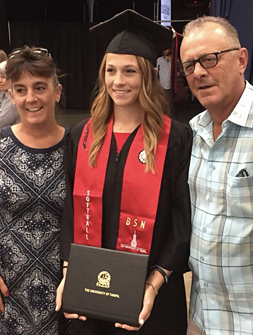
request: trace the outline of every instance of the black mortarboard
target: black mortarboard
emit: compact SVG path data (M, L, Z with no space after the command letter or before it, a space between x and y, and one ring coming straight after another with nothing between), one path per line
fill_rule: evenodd
M162 52L163 50L171 48L172 44L172 38L173 34L171 29L155 22L139 14L133 10L128 9L116 15L110 19L90 28L90 30L104 36L109 37L112 39L107 48L105 53L128 54L137 56L141 56L150 61L155 67L158 54Z

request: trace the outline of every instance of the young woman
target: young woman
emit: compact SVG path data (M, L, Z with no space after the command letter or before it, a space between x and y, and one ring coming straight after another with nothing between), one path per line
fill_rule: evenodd
M99 71L99 91L91 110L91 120L75 125L67 136L66 147L66 169L67 197L61 232L61 256L66 267L62 270L66 276L70 242L120 250L149 254L149 270L143 303L143 308L139 316L140 327L100 321L75 314L64 314L68 318L79 318L74 325L73 334L98 335L125 334L128 330L146 335L163 334L186 334L186 309L183 272L188 270L190 227L190 208L187 178L192 136L188 127L178 123L165 116L167 109L166 97L158 81L155 69L156 53L148 40L140 33L140 26L145 27L152 37L157 36L166 44L171 38L170 31L132 11L128 10L113 18L109 25L118 26L118 20L131 24L131 32L125 27L112 41L108 47ZM65 276L59 287L56 302L58 310L61 306L61 297L65 281ZM87 226L85 198L89 196L89 221ZM99 27L107 33L106 24ZM138 32L133 33L133 26Z
M55 104L60 101L62 88L58 81L55 63L46 49L25 47L12 52L6 66L6 75L11 84L10 93L12 101L20 114L20 123L1 129L0 154L0 289L2 294L0 300L0 333L4 335L10 335L60 334L58 317L54 310L55 291L61 278L59 251L59 228L65 197L65 184L63 166L63 144L66 130L55 122Z

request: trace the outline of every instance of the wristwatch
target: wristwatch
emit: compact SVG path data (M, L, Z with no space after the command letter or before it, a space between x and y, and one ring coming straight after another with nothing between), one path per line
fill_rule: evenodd
M158 265L154 265L152 268L153 270L157 270L164 278L165 285L166 284L167 284L169 280L169 277L173 271L170 271L169 275L167 275L165 271L164 272L163 268Z

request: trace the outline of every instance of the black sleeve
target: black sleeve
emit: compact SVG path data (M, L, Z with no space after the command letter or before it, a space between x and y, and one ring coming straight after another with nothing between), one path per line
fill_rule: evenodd
M77 151L80 137L82 133L83 127L87 120L85 120L80 122L76 125L72 127L67 135L65 140L64 163L65 172L66 190L66 198L64 206L63 215L61 223L60 234L60 259L68 261L70 246L73 241L74 223L73 198L73 191L75 171Z
M166 186L170 189L169 196L170 199L163 199L166 201L169 215L167 226L169 226L169 230L165 239L156 263L167 269L182 272L189 272L188 263L190 248L191 222L191 209L188 182L188 173L192 143L192 132L190 127L186 126L172 120L171 136L169 141L168 154L165 167L164 175L170 173L169 182Z

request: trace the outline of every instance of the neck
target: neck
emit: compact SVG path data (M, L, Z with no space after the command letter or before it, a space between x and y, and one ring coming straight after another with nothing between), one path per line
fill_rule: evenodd
M171 59L171 55L168 55L164 56L167 61L169 61Z
M114 106L113 115L114 113L114 118L113 131L115 132L130 133L135 130L138 125L142 122L143 118L143 113L139 105L137 107L133 107L125 108L127 107Z
M223 106L217 105L219 106L208 109L210 115L212 120L213 120L213 132L214 140L216 140L219 135L222 131L222 124L229 116L233 111L241 97L243 93L244 87L243 87L240 94L236 95L234 95L234 99L229 103L226 105L224 104Z
M64 135L65 129L54 122L49 125L45 125L37 124L33 125L24 123L21 120L21 123L12 126L12 130L14 134L18 139L22 143L27 146L34 148L47 148L57 144L62 139Z

